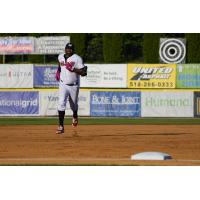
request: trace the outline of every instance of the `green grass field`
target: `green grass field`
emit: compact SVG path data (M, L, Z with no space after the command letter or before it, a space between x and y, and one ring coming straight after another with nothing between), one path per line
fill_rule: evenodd
M134 124L153 124L157 125L166 124L192 124L200 124L200 118L109 118L111 117L105 118L90 118L80 117L79 120L79 124L82 125L121 125L125 124L129 125ZM58 120L56 117L1 117L0 120L0 125L52 125L57 124ZM71 122L71 117L66 117L65 120L65 124L70 124Z

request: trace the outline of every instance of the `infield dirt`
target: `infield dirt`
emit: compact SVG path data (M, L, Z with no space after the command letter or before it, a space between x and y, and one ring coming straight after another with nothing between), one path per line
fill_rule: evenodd
M65 133L61 135L55 134L57 126L53 125L18 125L6 126L2 125L0 128L0 165L74 165L72 166L81 165L133 165L162 166L166 165L173 166L191 166L196 165L200 166L200 125L99 125L81 125L75 128L68 125L65 126ZM130 160L131 155L145 151L155 151L167 153L171 155L173 159L171 160L159 161L134 161Z

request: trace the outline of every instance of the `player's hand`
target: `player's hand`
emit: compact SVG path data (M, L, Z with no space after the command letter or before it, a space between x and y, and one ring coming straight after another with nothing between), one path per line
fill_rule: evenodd
M67 69L72 72L74 71L74 68L75 62L68 62L65 64L66 68Z

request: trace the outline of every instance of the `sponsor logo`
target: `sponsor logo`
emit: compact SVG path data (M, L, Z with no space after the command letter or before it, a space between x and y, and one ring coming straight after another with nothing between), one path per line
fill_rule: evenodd
M155 99L152 97L148 98L146 98L145 101L145 106L156 107L187 107L192 105L192 101L191 103L190 99Z
M58 101L59 99L59 97L51 96L46 97L49 99L47 100L51 102L54 101Z
M0 45L4 46L13 45L27 45L32 44L32 41L29 39L23 38L15 39L9 38L7 39L5 38L0 40Z
M46 96L48 97L44 97L44 99L48 99L49 102L53 102L53 101L57 102L59 99L58 95L57 97L53 96ZM83 96L79 96L78 99L79 101L86 102L87 98ZM69 98L67 98L67 101L69 101Z
M7 75L10 79L12 77L18 77L16 78L23 77L28 77L32 76L32 72L21 72L9 71L7 74Z
M106 96L101 96L93 95L92 98L92 104L124 104L128 105L139 104L140 102L140 97L130 97L122 95L121 97L113 95L112 97Z
M1 72L0 77L10 77L8 78L15 77L28 77L32 76L32 72L16 72L10 71L8 72L2 73Z
M171 67L162 66L160 67L134 67L132 71L135 75L130 79L133 80L141 80L158 79L169 79L171 76L171 72L172 74L173 68Z
M85 76L86 81L91 83L92 84L99 84L97 83L101 82L102 78L102 72L100 68L99 67L95 67L91 66L88 68L87 74L86 78Z
M57 81L55 79L56 70L58 69L54 68L45 68L44 73L44 80L47 81L55 81L53 82Z
M3 99L1 100L0 101L0 106L12 107L13 106L25 108L29 106L38 106L38 99L23 100L19 99L21 100L11 100Z

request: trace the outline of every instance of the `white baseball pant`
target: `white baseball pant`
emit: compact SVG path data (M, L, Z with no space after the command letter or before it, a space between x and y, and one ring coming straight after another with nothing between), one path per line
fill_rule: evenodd
M76 85L71 86L67 85L60 81L59 86L59 95L58 110L61 111L65 111L66 109L67 100L69 100L70 107L72 111L78 111L78 101L79 87L80 86Z

